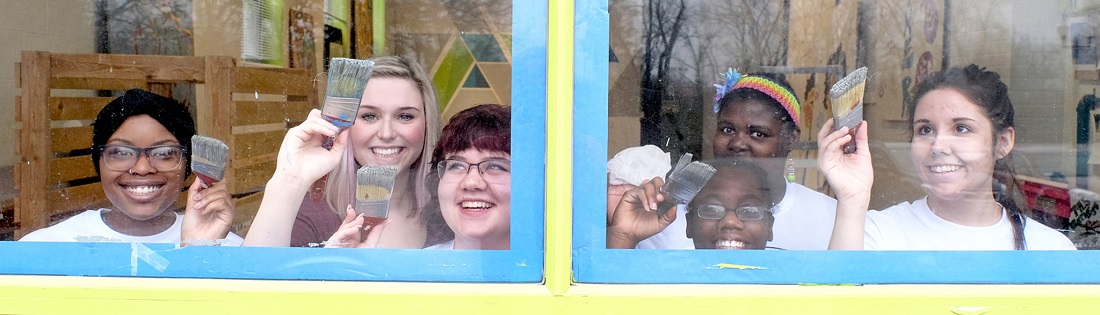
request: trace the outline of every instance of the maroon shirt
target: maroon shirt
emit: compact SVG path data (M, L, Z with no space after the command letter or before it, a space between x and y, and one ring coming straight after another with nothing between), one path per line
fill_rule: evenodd
M323 247L322 242L327 241L339 228L343 219L330 209L324 197L323 189L312 189L304 197L293 226L291 236L290 245L293 247ZM320 187L324 187L323 181L320 181Z

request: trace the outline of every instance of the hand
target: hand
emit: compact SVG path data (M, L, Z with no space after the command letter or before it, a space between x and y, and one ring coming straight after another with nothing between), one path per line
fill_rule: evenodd
M663 216L659 216L657 207L665 198L659 191L664 182L659 176L649 180L643 181L640 186L630 189L624 194L613 212L607 228L607 248L633 248L641 241L659 233L675 220L677 211L671 209Z
M353 208L349 206L346 211L346 217L337 231L325 243L325 248L377 248L379 243L380 237L388 220L384 221L376 226L365 225L365 218L357 215ZM364 238L364 232L367 234Z
M224 182L218 182L204 189L200 180L195 180L188 190L187 204L181 229L181 246L205 244L226 238L232 226L235 214L235 209L230 195Z
M335 167L343 156L348 143L348 133L342 131L331 123L324 120L319 110L313 109L303 123L289 130L284 138L279 151L276 170L276 176L282 175L299 179L306 183L312 183L326 174ZM326 150L322 146L326 139L333 136L337 136L331 150Z
M857 126L854 140L849 133L849 129L845 127L834 131L833 119L828 119L818 134L818 166L835 192L838 200L856 198L869 198L871 187L873 183L873 168L868 144L866 120ZM856 141L856 152L844 155L842 146L852 141Z
M607 224L610 225L612 221L614 214L616 208L626 192L630 190L639 187L634 185L628 184L621 184L619 185L611 185L607 187L608 192L607 199Z

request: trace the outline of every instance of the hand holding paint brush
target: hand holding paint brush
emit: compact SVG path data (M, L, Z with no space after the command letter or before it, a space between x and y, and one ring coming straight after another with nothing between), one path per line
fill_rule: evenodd
M325 247L375 247L378 242L382 227L388 217L389 203L398 169L391 166L363 166L357 172L357 186L354 205L348 209L347 215L340 228L325 243Z
M854 139L857 128L863 120L863 101L867 77L867 67L860 67L833 85L829 92L832 103L833 114L834 130L839 130L843 127L848 127L850 136ZM843 153L850 154L856 152L856 145L855 141L851 141L843 146Z
M191 139L192 145L191 168L196 175L196 180L189 189L187 205L181 229L181 246L186 246L190 244L216 244L227 236L233 223L235 212L231 197L225 185L219 183L223 180L228 160L228 146L223 142L214 138L198 135L194 135Z
M191 169L195 172L197 178L202 184L202 188L207 188L224 179L224 173L228 159L228 146L223 142L217 139L200 135L195 135L191 137L192 147Z
M328 81L322 114L324 119L339 128L341 132L353 125L367 82L373 72L374 62L370 60L361 60L342 58L333 58L330 63ZM331 149L335 137L330 137L321 145L326 149Z

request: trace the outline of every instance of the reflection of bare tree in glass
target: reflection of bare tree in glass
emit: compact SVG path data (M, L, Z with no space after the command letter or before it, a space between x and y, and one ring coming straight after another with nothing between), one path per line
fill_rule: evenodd
M716 56L718 60L736 68L746 69L751 66L773 66L786 64L789 21L787 9L790 7L786 1L756 0L752 1L734 0L707 2L710 8L701 11L714 27L708 29L718 35L729 39L723 42L730 46L714 49L725 56ZM725 67L720 65L719 71L723 71Z
M661 119L658 140L672 154L692 153L701 156L704 140L703 122L705 115L712 114L712 84L717 83L717 74L725 71L727 67L737 68L744 72L754 66L770 66L781 65L786 62L787 32L788 28L786 6L783 2L727 0L703 2L684 8L683 23L679 32L679 46L671 55L671 74L666 73L660 78L664 88L663 100L671 100L675 104L661 104L665 106L677 106L672 110L664 110ZM643 84L643 96L647 93L647 86Z
M139 0L96 0L97 15L97 39L104 42L96 43L101 53L145 54L160 55L191 55L193 42L191 20L192 5L190 1L176 0L143 1Z
M641 106L643 115L641 119L641 144L664 144L660 141L661 135L660 118L666 85L669 79L669 68L673 55L673 50L677 42L682 37L681 33L686 17L686 3L682 0L677 1L665 0L654 0L646 2L643 12L643 36L644 42L642 64Z

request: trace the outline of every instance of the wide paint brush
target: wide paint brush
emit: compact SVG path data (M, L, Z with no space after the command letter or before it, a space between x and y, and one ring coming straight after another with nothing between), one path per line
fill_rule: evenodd
M191 168L194 172L204 188L208 188L218 182L224 179L224 173L228 159L228 146L223 142L217 139L200 135L194 135L191 139L192 148L191 163Z
M368 165L360 168L357 172L357 185L354 208L357 214L365 217L366 221L366 225L373 226L378 225L388 217L389 207L389 202L392 195L392 191L398 169L391 166L372 166Z
M829 95L831 100L834 123L834 130L838 130L844 127L848 127L853 140L843 146L843 152L847 154L855 153L856 149L855 136L856 128L863 120L863 101L867 77L867 68L862 66L840 80L830 88Z
M716 169L709 165L701 162L691 162L692 155L686 152L680 159L675 167L666 177L665 184L661 187L660 191L665 197L665 201L658 204L658 216L664 216L666 212L674 207L678 204L688 204L698 194L701 189L715 173Z
M362 60L343 58L333 58L330 63L328 80L322 114L324 119L340 129L338 133L353 125L367 83L373 71L374 62L370 60ZM326 149L330 149L336 137L328 137L322 146Z

